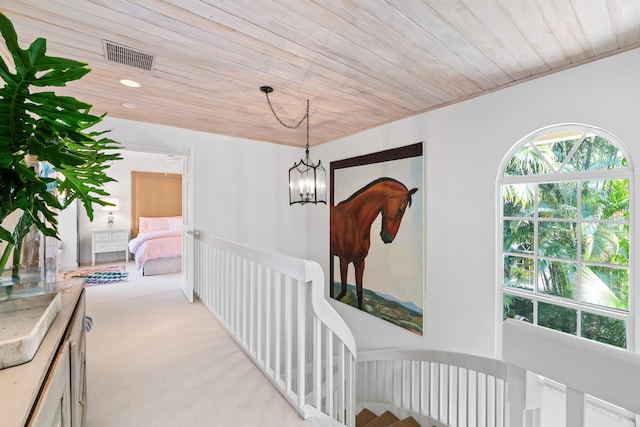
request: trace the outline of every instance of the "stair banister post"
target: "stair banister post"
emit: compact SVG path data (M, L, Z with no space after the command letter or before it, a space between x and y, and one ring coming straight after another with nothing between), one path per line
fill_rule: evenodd
M323 271L320 265L313 261L305 261L305 280L311 284L311 306L314 316L330 330L339 339L349 352L349 373L348 378L345 391L348 395L345 400L350 407L345 412L345 424L348 426L355 426L355 369L357 361L356 343L352 332L344 320L329 303L325 298L325 280ZM342 383L341 388L346 386Z
M308 282L312 282L312 309L315 315L330 329L337 335L353 355L355 360L357 354L355 339L350 329L341 317L325 299L324 290L324 274L322 269L318 263L313 261L305 261L305 278Z
M566 427L585 427L585 394L570 387L567 387L566 392Z
M508 395L508 418L510 427L523 427L524 420L526 389L526 370L510 363L508 367L507 391Z

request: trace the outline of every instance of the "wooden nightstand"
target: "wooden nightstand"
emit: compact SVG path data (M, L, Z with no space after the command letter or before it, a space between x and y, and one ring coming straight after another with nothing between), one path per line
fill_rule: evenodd
M129 243L129 229L124 229L114 228L112 229L100 229L92 230L92 265L95 265L95 258L97 253L101 253L119 251L124 251L127 263L129 259L128 241Z

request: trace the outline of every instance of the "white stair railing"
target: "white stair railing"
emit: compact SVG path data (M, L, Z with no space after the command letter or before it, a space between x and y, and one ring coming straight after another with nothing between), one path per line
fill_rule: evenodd
M313 417L331 420L328 424L355 426L355 411L365 407L391 410L399 416L415 415L416 419L441 426L505 427L506 365L502 361L457 353L427 350L385 350L356 353L355 339L347 325L326 300L324 294L325 283L323 271L318 264L267 251L206 234L201 233L195 237L195 259L194 290L199 299L212 312L229 334L290 404L305 418Z
M355 426L355 339L344 321L324 298L325 281L321 267L315 262L301 260L201 233L195 239L195 293L206 307L212 312L230 335L278 390L303 417L329 417L337 423L350 426Z
M454 426L474 426L501 427L508 426L506 419L506 392L507 365L503 361L472 355L452 352L432 350L378 350L358 353L356 402L358 410L365 407L377 413L388 410L400 417L412 416L423 425Z
M503 356L505 361L458 353L429 350L379 350L356 353L355 341L349 327L324 298L324 277L321 267L315 262L300 260L201 233L195 240L195 292L205 306L209 308L229 334L295 409L305 418L313 417L330 420L328 424L355 426L355 412L364 407L377 411L390 410L400 417L412 415L420 422L441 427L518 427L524 424L526 370L537 373L567 386L567 427L584 426L584 397L588 394L640 415L640 355L627 351L514 320L506 320L503 329Z

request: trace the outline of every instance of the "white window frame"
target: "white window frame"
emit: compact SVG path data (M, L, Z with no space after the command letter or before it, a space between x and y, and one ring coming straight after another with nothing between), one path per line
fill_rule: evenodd
M626 324L627 349L636 352L636 297L635 268L635 207L634 170L628 150L619 138L607 131L599 128L582 124L567 123L545 127L531 133L516 143L503 159L499 169L496 184L496 253L497 317L496 349L498 354L502 354L502 332L504 292L517 297L522 297L533 301L534 324L537 324L537 309L540 301L576 310L580 313L584 311L602 316L624 320ZM511 184L548 183L567 181L578 181L615 178L628 179L629 185L629 281L629 312L598 307L579 302L579 286L577 291L576 300L561 299L553 296L503 286L503 199L502 186ZM627 162L627 169L603 170L572 172L557 172L540 175L514 176L504 176L504 171L510 160L518 150L530 142L544 135L564 131L574 131L591 133L606 139L620 150ZM581 335L581 315L577 314L577 336ZM582 222L578 220L576 226L578 231ZM531 217L531 221L538 221L538 217ZM554 222L562 222L562 219L554 219ZM538 259L539 255L535 252L533 256ZM563 169L566 160L559 169ZM534 278L534 287L538 286Z

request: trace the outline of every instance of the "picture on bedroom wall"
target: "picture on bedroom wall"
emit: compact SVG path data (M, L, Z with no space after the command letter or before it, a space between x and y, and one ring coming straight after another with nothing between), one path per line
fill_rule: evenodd
M424 212L423 143L416 144L330 163L330 297L418 334L423 335L424 283Z

